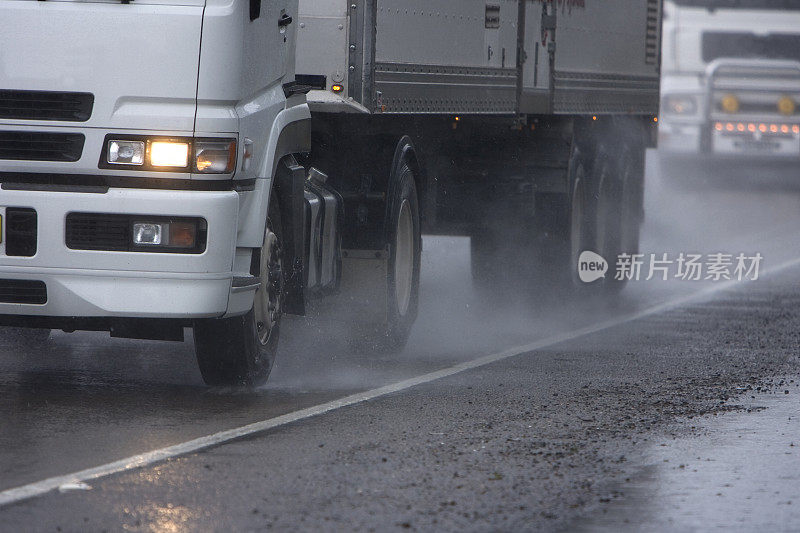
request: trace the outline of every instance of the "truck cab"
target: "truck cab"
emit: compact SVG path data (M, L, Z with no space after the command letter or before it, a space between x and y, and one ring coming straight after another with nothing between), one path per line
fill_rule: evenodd
M800 163L800 6L797 2L770 0L744 0L736 2L717 0L667 0L664 6L664 15L659 149L663 172L674 175L690 173L706 168L725 173L743 170L742 163L755 164L749 169L790 166Z
M49 1L1 0L0 10L5 29L0 66L0 325L75 330L105 330L122 337L182 340L184 326L211 332L212 325L249 316L263 347L272 341L264 331L279 318L281 298L267 295L285 287L266 271L272 259L262 256L273 233L267 222L275 175L290 174L287 156L309 150L308 122L311 117L303 95L293 86L296 0L207 0ZM302 252L287 245L285 278L289 284ZM219 341L198 341L198 346L212 344L207 352L219 351ZM254 310L273 317L252 319ZM231 373L227 382L245 379Z

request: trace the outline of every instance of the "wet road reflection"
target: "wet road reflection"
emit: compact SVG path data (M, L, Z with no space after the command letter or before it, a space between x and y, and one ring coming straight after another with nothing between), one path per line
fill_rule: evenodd
M697 425L697 430L687 437L663 439L646 449L637 463L645 465L625 483L618 485L613 489L625 495L607 508L605 513L591 516L581 523L570 526L569 531L586 532L664 531L743 531L752 530L753 517L758 517L760 529L767 531L796 531L800 520L800 401L800 391L795 380L788 377L776 395L759 395L747 402L752 410L688 423Z

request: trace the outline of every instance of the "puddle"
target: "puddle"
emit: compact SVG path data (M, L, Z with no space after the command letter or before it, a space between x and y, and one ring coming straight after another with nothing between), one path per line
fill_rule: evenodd
M599 511L570 526L569 531L594 532L645 531L670 531L687 532L717 530L732 531L800 531L800 389L796 378L793 383L776 388L775 393L754 395L738 402L751 408L751 412L737 412L685 421L697 428L691 435L658 440L641 454L639 470L613 489L620 495Z

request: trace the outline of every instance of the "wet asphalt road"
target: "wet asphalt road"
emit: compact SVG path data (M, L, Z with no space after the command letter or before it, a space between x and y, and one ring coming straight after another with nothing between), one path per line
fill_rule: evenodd
M667 188L650 166L643 247L644 252L762 253L764 270L783 269L754 282L725 288L710 282L634 281L616 301L511 300L489 308L471 289L466 239L426 239L421 314L408 348L399 357L357 352L326 328L296 320L284 330L282 352L269 384L256 392L202 388L190 344L125 341L93 333L53 333L44 348L0 338L0 491L88 468L226 429L269 418L615 318L623 317L707 290L699 299L604 330L164 463L90 482L92 490L49 494L0 508L0 530L125 530L143 531L300 529L309 530L461 529L476 530L706 530L718 524L728 529L798 530L800 525L798 484L800 433L790 419L799 407L800 265L785 266L800 256L796 230L800 221L800 194L740 189L714 193Z

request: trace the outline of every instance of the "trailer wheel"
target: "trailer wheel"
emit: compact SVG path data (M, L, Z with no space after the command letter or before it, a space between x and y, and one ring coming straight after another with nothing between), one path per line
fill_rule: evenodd
M637 185L641 176L637 175L638 168L636 158L630 151L625 151L617 164L605 157L598 165L599 169L598 176L600 180L596 211L596 230L595 243L597 250L609 264L609 271L601 284L604 289L612 292L620 290L626 285L626 279L616 280L614 269L621 253L636 254L639 250L639 243L641 210Z
M264 242L260 251L260 285L255 295L253 308L245 315L236 317L194 321L194 338L197 360L205 383L212 386L234 385L255 386L265 383L271 371L277 351L282 313L285 281L283 264L282 243L283 236L277 199L271 196Z
M578 271L578 264L581 253L589 249L590 237L590 199L586 189L588 180L585 163L579 152L575 150L570 165L573 175L570 181L571 187L569 222L569 230L567 238L569 249L569 264L568 268L573 286L580 287L584 284L580 279Z
M370 331L364 340L368 348L386 353L392 353L402 350L407 342L418 311L421 253L422 245L419 206L414 175L407 161L401 159L391 178L390 194L387 224L388 231L389 255L387 274L387 297L386 322Z

